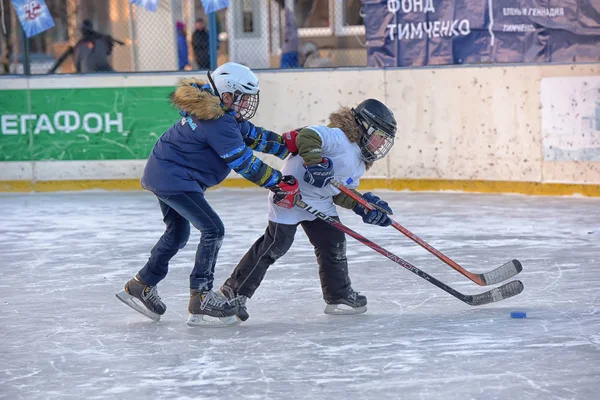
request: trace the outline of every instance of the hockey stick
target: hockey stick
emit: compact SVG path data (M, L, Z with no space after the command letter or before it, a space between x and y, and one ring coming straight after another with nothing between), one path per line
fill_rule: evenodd
M514 259L493 270L483 273L473 273L465 269L457 263L414 234L394 220L390 218L392 221L392 226L406 236L434 255L439 259L472 281L481 286L485 286L501 282L516 275L522 271L522 265L518 260ZM344 186L339 181L331 180L330 184L338 189L369 210L376 209L387 213L387 211L370 203L357 192Z
M498 301L515 296L523 291L524 287L521 281L515 280L483 293L472 295L466 295L461 293L426 273L399 257L354 231L340 222L306 204L303 200L299 199L295 204L299 207L303 209L359 241L403 267L448 293L469 305L474 306L482 305Z

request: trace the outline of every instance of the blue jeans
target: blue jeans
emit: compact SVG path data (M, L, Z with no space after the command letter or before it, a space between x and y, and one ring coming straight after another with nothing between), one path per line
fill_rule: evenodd
M166 196L157 195L166 229L162 236L151 251L151 255L147 263L139 272L142 279L149 285L154 286L167 276L168 270L168 263L175 254L186 245L190 235L190 223L201 232L201 238L196 253L194 267L190 276L190 288L201 290L211 290L213 286L215 266L224 235L224 225L220 218L210 206L202 193L194 192L186 192L174 195Z

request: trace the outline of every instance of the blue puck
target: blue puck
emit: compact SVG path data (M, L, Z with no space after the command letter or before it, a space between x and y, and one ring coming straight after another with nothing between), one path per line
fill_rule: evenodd
M526 312L516 311L511 311L510 314L511 318L520 319L526 318Z

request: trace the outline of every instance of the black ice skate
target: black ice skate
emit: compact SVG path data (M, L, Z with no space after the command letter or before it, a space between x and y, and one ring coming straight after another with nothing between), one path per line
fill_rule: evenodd
M229 303L235 307L235 313L238 318L242 321L246 321L249 317L246 306L247 296L241 295L234 293L233 289L228 286L223 285L220 289L221 293L228 299Z
M326 305L324 313L334 315L341 315L360 314L367 311L367 300L366 296L360 294L354 290L350 289L344 297L333 299L325 299Z
M218 327L236 325L239 321L235 314L235 307L230 304L225 297L212 291L202 291L191 289L190 294L190 300L188 310L190 314L187 323L190 326Z
M116 294L117 298L130 307L148 317L156 321L160 321L160 316L164 314L166 310L166 306L161 300L158 294L156 286L150 286L145 283L138 274L135 277L126 283L124 289Z

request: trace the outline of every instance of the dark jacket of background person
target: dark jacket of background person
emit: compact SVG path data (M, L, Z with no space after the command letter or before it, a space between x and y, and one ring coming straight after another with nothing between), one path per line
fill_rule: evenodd
M81 31L83 36L77 43L74 48L74 62L77 73L83 73L107 71L114 71L109 62L109 57L112 52L113 47L113 43L109 36L98 33L93 30L90 21L84 21Z
M192 45L194 52L196 62L199 69L210 69L209 38L209 34L205 29L203 21L196 21L196 29L193 34L192 41ZM200 27L202 29L197 29Z

